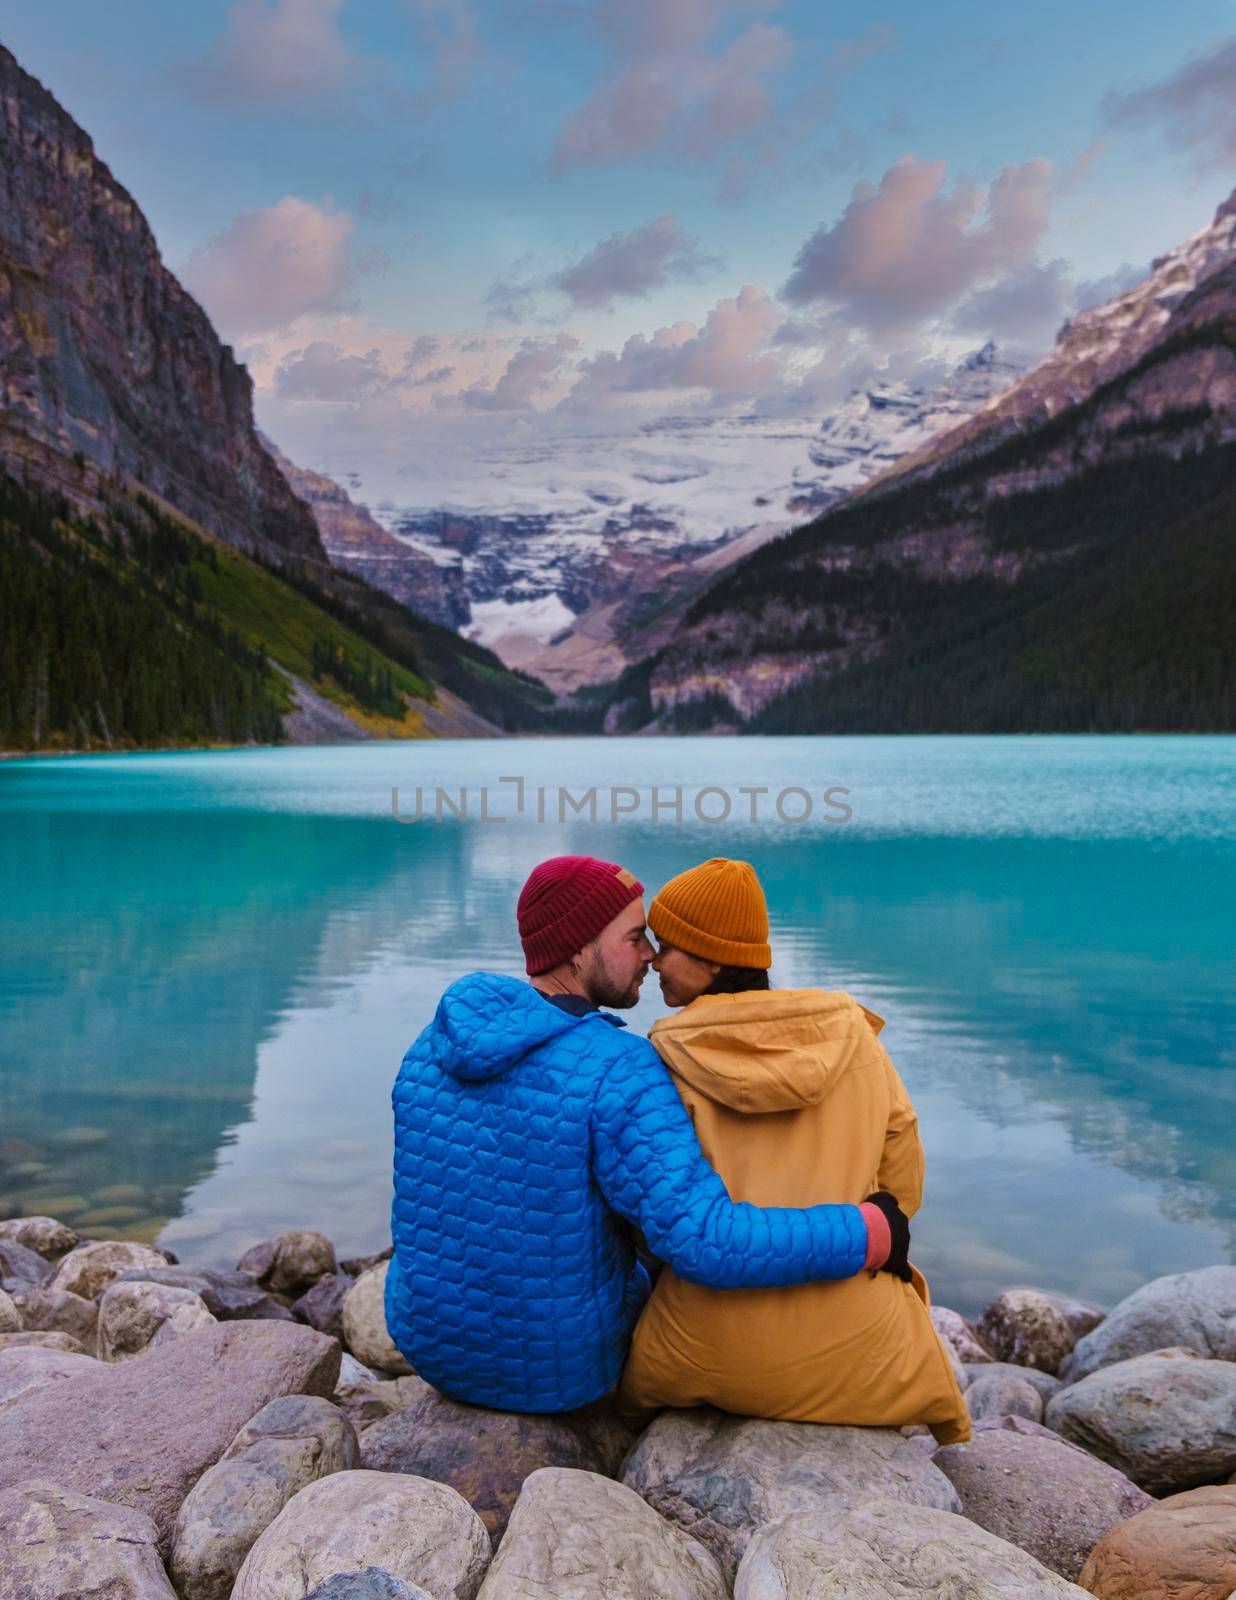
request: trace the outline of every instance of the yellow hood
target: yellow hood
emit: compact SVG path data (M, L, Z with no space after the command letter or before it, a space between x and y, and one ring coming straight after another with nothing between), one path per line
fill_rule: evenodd
M784 1112L818 1104L855 1059L863 1015L878 1034L884 1020L860 1007L844 992L784 989L699 997L676 1015L658 1020L650 1031L649 1037L670 1070L700 1095L742 1113Z

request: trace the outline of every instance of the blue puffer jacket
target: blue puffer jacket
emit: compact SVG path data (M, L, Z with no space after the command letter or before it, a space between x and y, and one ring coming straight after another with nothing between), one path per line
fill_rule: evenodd
M854 1205L822 1205L803 1210L767 1209L731 1201L720 1178L704 1160L684 1106L653 1046L606 1013L571 1014L546 1000L528 982L477 972L450 985L430 1023L407 1052L394 1088L395 1146L392 1234L395 1249L386 1284L386 1320L394 1341L421 1377L456 1399L514 1411L555 1412L590 1403L615 1386L649 1285L621 1217L640 1226L651 1250L684 1278L716 1288L765 1287L852 1276L863 1266L867 1245L866 1223Z

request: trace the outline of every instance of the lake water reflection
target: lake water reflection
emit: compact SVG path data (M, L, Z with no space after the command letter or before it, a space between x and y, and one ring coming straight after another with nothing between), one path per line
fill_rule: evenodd
M1226 738L1039 738L475 741L0 763L0 1214L47 1209L107 1235L157 1236L187 1259L229 1266L254 1239L295 1224L323 1227L346 1253L374 1248L384 1236L389 1198L390 1086L402 1054L451 979L470 967L521 973L513 910L520 884L537 859L571 850L623 861L649 886L712 854L740 855L754 862L770 897L775 983L847 989L889 1021L884 1038L918 1106L929 1157L927 1200L914 1248L939 1300L973 1311L1008 1282L1032 1282L1111 1302L1150 1276L1232 1258L1236 1227L1236 744ZM391 788L411 815L417 786L469 790L470 818L399 825L391 815ZM693 795L706 785L733 791L730 821L710 826L694 818ZM557 813L557 786L599 786L598 820ZM811 821L780 821L772 797L792 785L816 797ZM621 785L641 791L640 810L611 823L606 790ZM662 1009L654 974L629 1022L643 1031ZM843 785L852 819L830 824L819 796ZM517 817L501 775L525 777L525 815ZM754 824L737 786L768 786ZM502 822L476 820L482 784ZM684 785L684 821L673 818L673 786ZM653 784L666 800L657 823L649 816ZM536 789L547 790L546 822L536 822Z

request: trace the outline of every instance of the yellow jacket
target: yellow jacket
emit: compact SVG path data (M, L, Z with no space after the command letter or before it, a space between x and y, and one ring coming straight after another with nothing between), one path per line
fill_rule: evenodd
M690 1113L703 1150L735 1200L778 1206L861 1201L876 1189L890 1190L909 1216L922 1202L924 1159L913 1105L878 1036L884 1022L844 993L809 989L757 991L698 998L675 1016L659 1020L649 1032ZM681 1280L665 1267L636 1328L619 1399L631 1413L709 1403L731 1412L768 1418L859 1425L927 1424L941 1443L964 1442L970 1435L970 1418L952 1368L930 1320L927 1283L915 1268L913 1284L865 1271L850 1280L768 1290L710 1290Z

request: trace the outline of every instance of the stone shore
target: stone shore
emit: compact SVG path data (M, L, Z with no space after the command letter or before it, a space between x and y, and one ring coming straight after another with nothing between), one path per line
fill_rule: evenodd
M50 1216L0 1221L0 1600L535 1600L1005 1600L1093 1595L1103 1600L1230 1600L1236 1590L1236 1267L1218 1265L1152 1281L1109 1311L1029 1287L1009 1286L975 1322L940 1306L931 1314L967 1393L975 1428L973 1442L938 1448L926 1429L836 1427L742 1418L709 1409L664 1412L637 1436L603 1403L561 1416L525 1416L470 1407L444 1397L412 1373L387 1336L381 1304L389 1251L342 1262L321 1232L297 1229L253 1245L230 1272L195 1268L137 1240L84 1238Z

